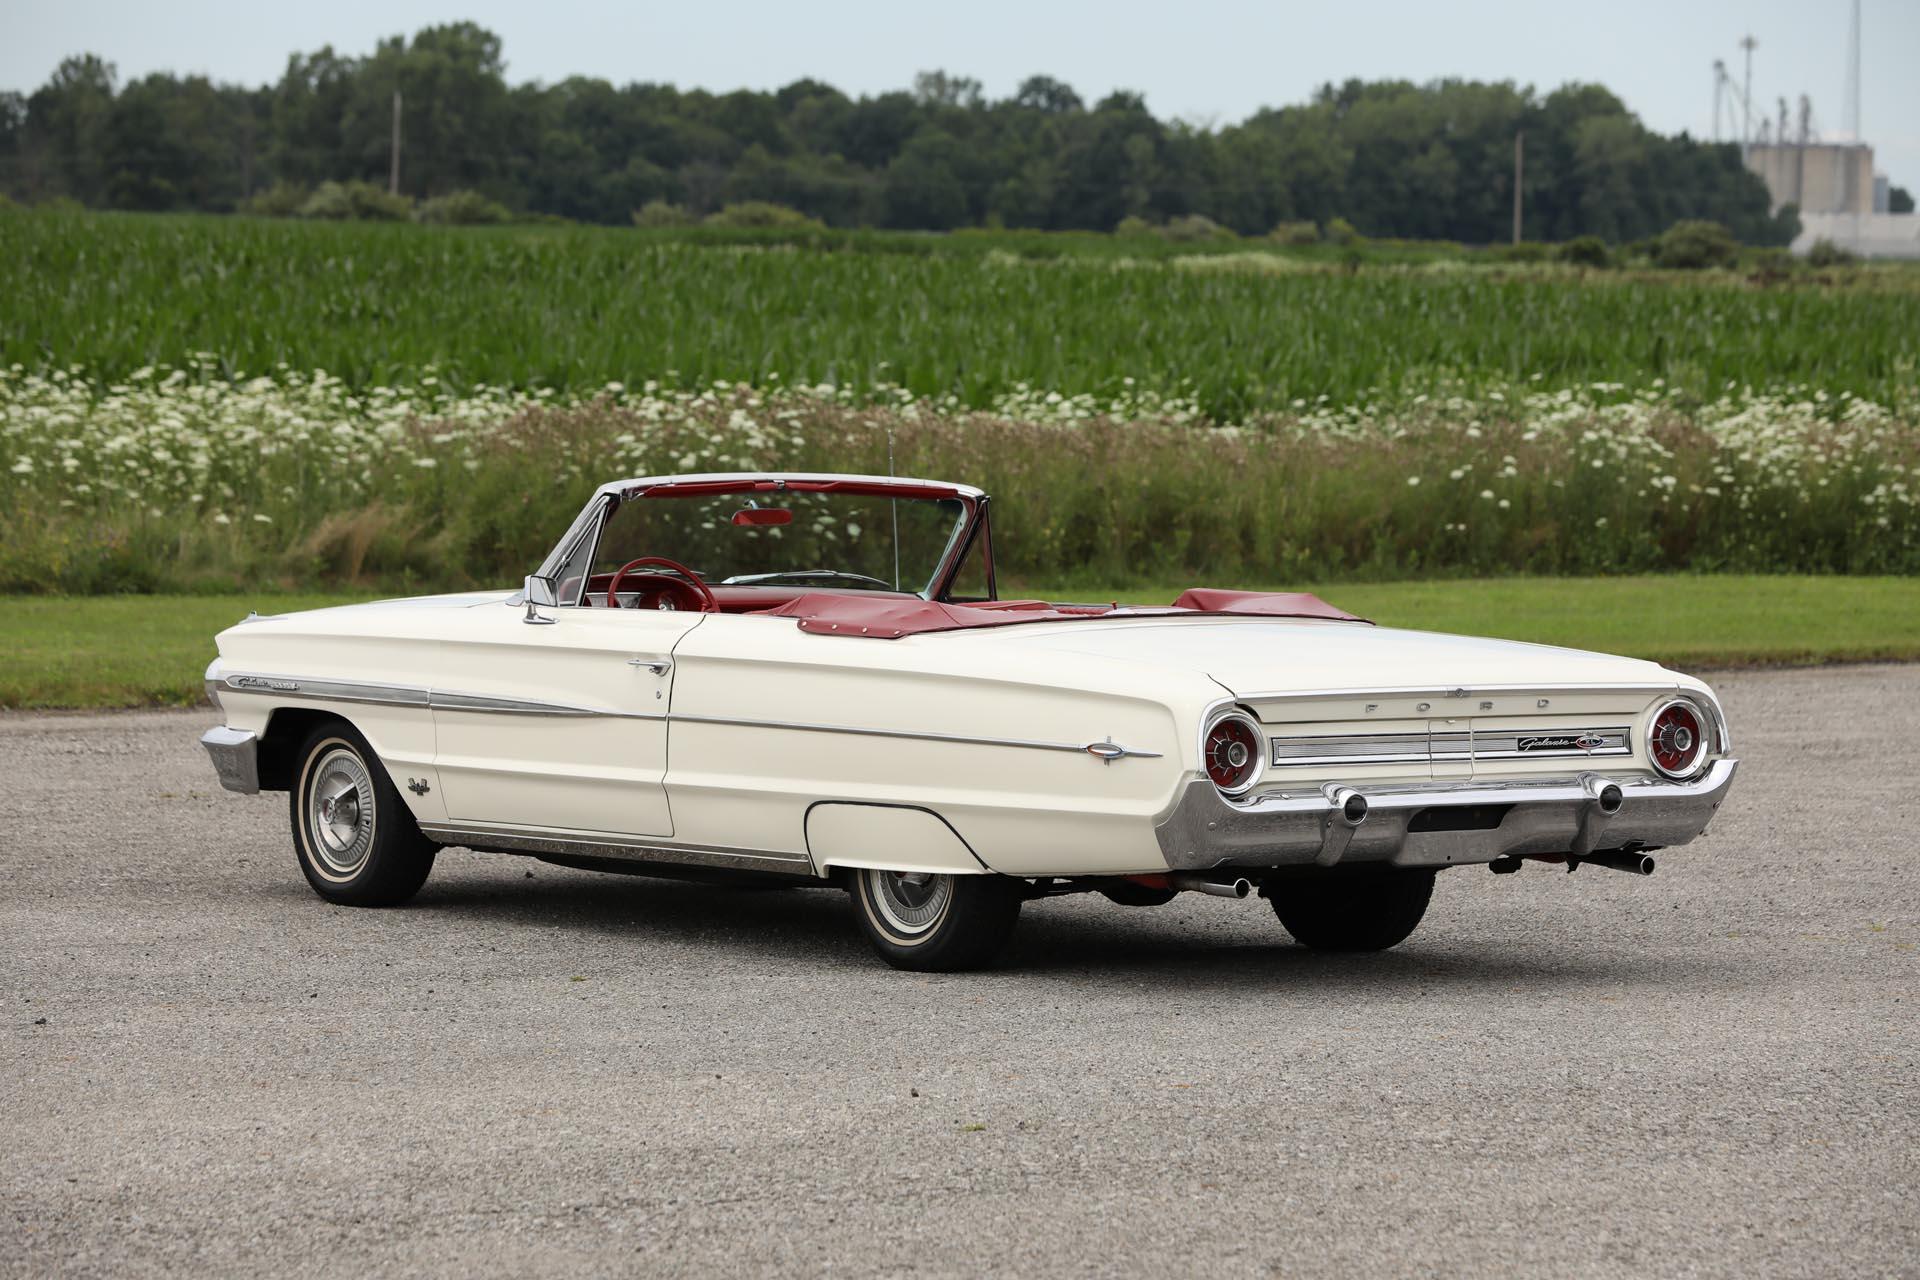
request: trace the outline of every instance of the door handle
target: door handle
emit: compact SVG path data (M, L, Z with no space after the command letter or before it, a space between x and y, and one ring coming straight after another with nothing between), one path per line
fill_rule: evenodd
M647 669L656 676L664 676L669 673L672 668L671 660L664 659L648 659L636 657L628 660L629 666Z

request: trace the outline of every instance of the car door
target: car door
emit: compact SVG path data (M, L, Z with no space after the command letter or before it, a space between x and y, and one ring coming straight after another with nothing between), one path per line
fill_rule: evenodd
M474 608L470 624L445 641L433 699L437 764L449 822L481 828L671 836L673 827L664 786L674 646L704 615L661 610L562 608L544 610L534 625L518 606Z

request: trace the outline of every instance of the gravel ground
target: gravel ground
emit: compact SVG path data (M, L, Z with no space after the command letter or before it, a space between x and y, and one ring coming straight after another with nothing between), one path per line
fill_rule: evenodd
M3 1273L104 1274L169 1270L359 1275L451 1272L1020 1273L1920 1275L1920 865L1920 666L1722 676L1743 770L1718 826L1649 879L1532 865L1517 877L1450 871L1415 938L1384 956L1324 959L1291 945L1265 905L1189 896L1153 912L1078 897L1031 906L1003 971L946 978L893 973L869 957L841 894L749 891L577 873L504 856L448 852L414 907L374 912L325 906L297 875L281 797L223 794L195 740L212 713L0 717L0 991L6 1002Z

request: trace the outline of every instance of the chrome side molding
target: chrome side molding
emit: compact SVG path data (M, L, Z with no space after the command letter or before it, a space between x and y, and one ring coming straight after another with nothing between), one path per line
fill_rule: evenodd
M557 854L728 869L777 872L792 875L813 876L812 860L806 853L686 844L606 833L537 829L479 823L419 823L421 831L440 844L520 853Z
M609 717L649 720L665 720L665 712L632 712L610 708L414 686L244 673L226 673L208 681L208 689L250 693L266 693L295 700L363 703L430 708L443 711L564 717Z
M1107 763L1130 757L1154 759L1162 758L1162 753L1131 748L1113 742L1111 738L1083 743L976 736L912 730L898 730L820 723L782 721L676 713L671 716L671 722L889 738L894 739L1083 753Z

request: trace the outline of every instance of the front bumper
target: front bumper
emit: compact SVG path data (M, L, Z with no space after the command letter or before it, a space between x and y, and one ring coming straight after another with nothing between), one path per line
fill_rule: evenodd
M258 793L260 789L258 765L258 739L255 733L221 726L209 730L201 737L201 743L207 750L222 786L228 790L246 794Z
M1574 777L1325 787L1309 793L1270 793L1243 804L1229 802L1205 779L1194 779L1155 831L1170 870L1374 863L1413 867L1482 863L1505 857L1538 854L1589 854L1626 848L1654 848L1684 844L1701 834L1727 794L1739 762L1722 759L1692 782L1675 782L1643 775L1614 776L1586 773Z

